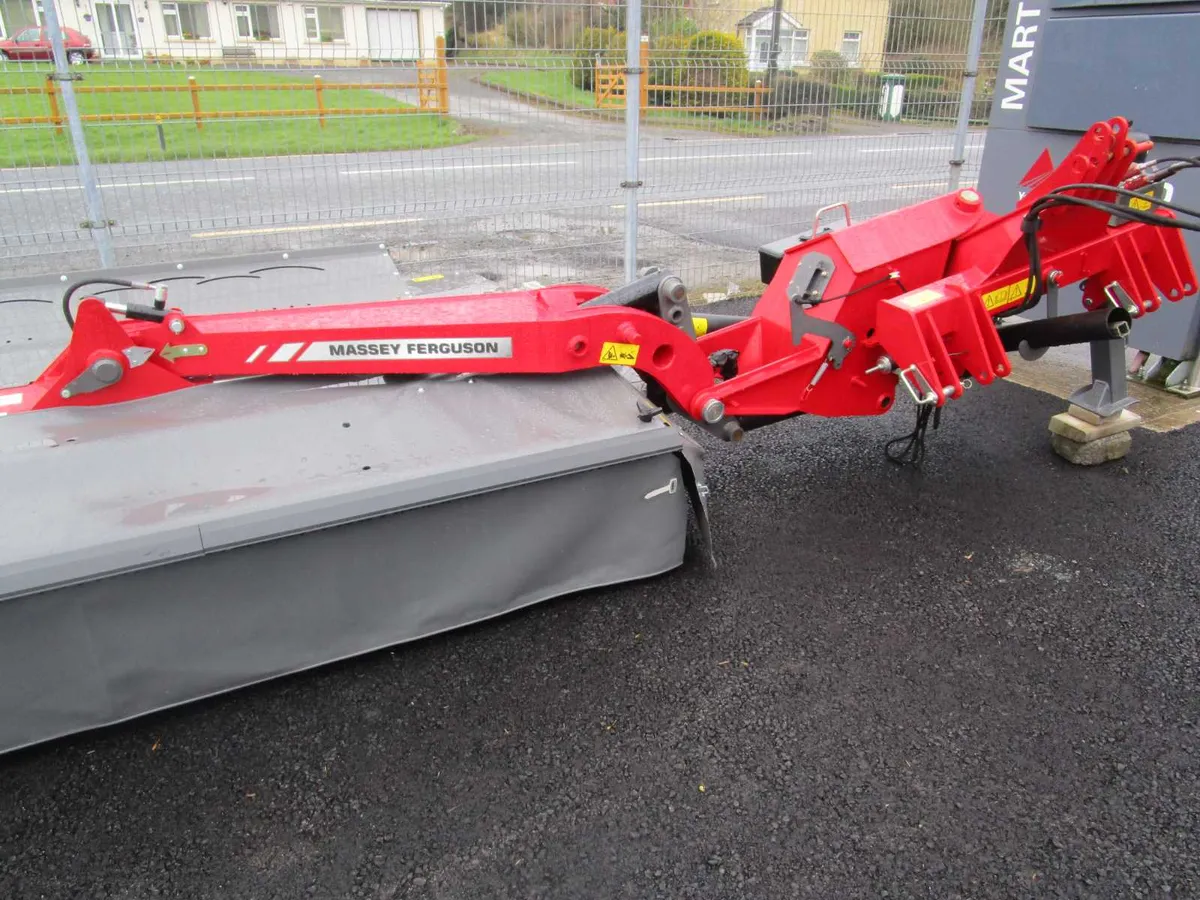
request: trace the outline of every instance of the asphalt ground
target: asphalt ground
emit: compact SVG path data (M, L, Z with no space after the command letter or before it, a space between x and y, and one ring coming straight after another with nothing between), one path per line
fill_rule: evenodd
M707 441L719 569L710 572L695 553L681 569L657 579L562 599L479 626L0 759L0 898L255 898L349 897L860 898L1190 897L1200 892L1200 622L1195 551L1200 450L1196 429L1138 434L1127 459L1098 469L1074 469L1050 452L1047 422L1063 400L1007 382L974 390L945 413L920 471L886 462L882 444L912 427L907 401L882 420L795 420L753 433L737 448Z

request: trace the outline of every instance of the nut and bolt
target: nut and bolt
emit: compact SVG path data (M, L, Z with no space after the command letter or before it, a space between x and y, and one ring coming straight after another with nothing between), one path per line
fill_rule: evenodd
M183 320L179 318L173 318L168 322L168 327L171 332L176 335L179 335L183 333L185 329L185 324Z

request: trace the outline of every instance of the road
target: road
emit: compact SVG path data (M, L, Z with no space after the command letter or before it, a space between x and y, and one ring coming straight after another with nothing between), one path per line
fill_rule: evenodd
M595 265L606 271L622 240L625 148L618 127L527 106L477 86L457 92L457 115L479 129L491 122L497 132L472 144L429 151L160 162L98 166L104 204L123 263L359 241L380 241L396 246L400 254L421 246L424 263L493 260L510 277L521 266L584 274ZM814 210L830 201L847 200L860 214L873 214L944 190L952 139L947 132L838 136L724 137L647 128L641 141L639 206L647 254L689 251L696 263L706 263L709 244L721 252L746 250L810 221ZM0 276L95 264L91 238L77 223L87 217L74 167L0 171L0 245L6 252ZM983 135L969 136L966 182L971 183L981 155ZM562 264L543 262L556 252L565 256ZM525 251L535 244L539 252L526 259Z

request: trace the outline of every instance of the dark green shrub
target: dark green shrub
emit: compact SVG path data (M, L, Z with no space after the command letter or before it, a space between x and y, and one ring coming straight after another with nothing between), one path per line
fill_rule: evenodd
M651 42L649 82L650 86L686 86L688 38L681 36L661 38ZM680 95L685 92L673 91L659 92L650 90L649 97L650 105L663 106L680 105Z
M957 118L960 96L958 92L920 87L911 90L906 87L903 105L903 117L910 119L933 120L947 120L952 121Z
M826 119L829 114L833 90L830 86L822 81L781 74L777 76L765 103L766 118L776 120L797 116L815 116Z
M601 56L603 64L618 64L624 61L625 34L614 29L598 28L584 28L578 32L574 41L575 50L573 59L572 80L576 87L585 90L594 90L594 72L597 56Z
M837 83L847 68L847 63L840 53L830 50L819 50L812 54L810 65L811 72L815 77L830 83Z
M752 103L751 95L728 92L704 91L703 88L724 87L746 87L750 83L746 51L735 35L714 31L704 31L689 38L686 55L686 83L701 90L686 92L686 105L690 107L727 108L747 107Z
M882 94L882 74L874 72L855 72L841 83L833 86L835 98L834 103L835 108L864 119L878 118L880 101Z

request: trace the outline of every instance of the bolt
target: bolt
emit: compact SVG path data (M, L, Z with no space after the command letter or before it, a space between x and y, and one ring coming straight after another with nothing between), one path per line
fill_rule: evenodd
M725 406L723 402L714 398L706 402L703 408L702 414L705 421L710 424L716 424L721 421L724 416L725 410Z
M61 389L60 396L64 399L70 399L73 393L68 389Z
M120 380L123 374L123 370L119 362L113 359L104 358L96 361L90 368L91 375L102 384L107 385L113 384Z
M842 347L848 350L853 346L853 342L851 338L845 338L842 342Z
M172 318L168 325L169 330L175 335L179 335L183 333L185 329L185 325L182 319L176 318Z

